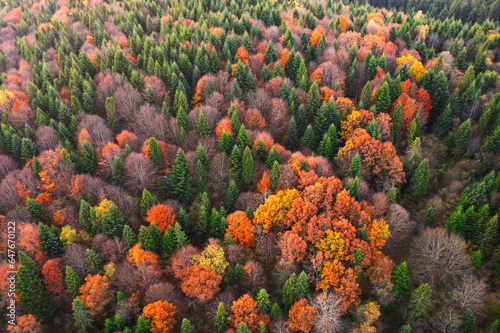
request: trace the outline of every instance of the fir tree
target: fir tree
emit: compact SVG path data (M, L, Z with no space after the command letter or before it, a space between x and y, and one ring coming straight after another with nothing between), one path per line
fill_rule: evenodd
M125 225L123 228L122 233L122 238L124 243L128 248L132 248L137 242L137 237L135 233L132 228L128 225Z
M410 287L409 285L408 270L406 262L402 262L400 265L396 266L392 273L392 282L394 286L394 291L396 295L395 302L399 302L407 298L409 294Z
M31 217L32 218L37 221L40 221L44 219L44 214L42 205L38 202L27 196L26 201L26 209L29 213Z
M252 333L252 332L248 327L248 325L244 322L242 322L237 326L236 333Z
M144 189L142 193L142 195L140 203L140 212L142 216L146 216L147 211L158 202L156 200L154 197L148 190Z
M177 152L176 158L173 166L168 178L171 196L176 199L185 204L190 204L192 197L192 187L190 183L191 178L190 167L188 160L183 150L180 147Z
M112 183L117 186L119 186L123 185L125 176L125 169L124 164L121 158L115 155L113 160L112 169Z
M241 176L242 184L246 189L250 183L252 179L254 166L254 163L251 151L249 147L247 146L244 151L242 159L242 169Z
M313 81L307 95L307 110L309 114L309 118L310 117L314 116L321 106L322 103L317 81L313 79Z
M95 211L94 208L89 205L85 200L81 200L80 202L79 217L79 222L84 228L87 232L90 232L94 223L95 223L96 217Z
M408 306L409 313L413 318L416 322L420 322L427 314L431 304L431 289L428 284L421 284L418 288L413 291L410 298Z
M314 150L316 146L316 141L315 139L313 127L309 124L306 129L303 137L301 141L302 147L307 148L311 149L309 150Z
M426 194L429 178L429 168L428 159L424 159L418 166L412 176L410 183L410 190L412 198L416 201L418 201Z
M89 266L93 272L95 272L99 271L102 267L103 260L102 260L101 256L92 249L87 248L85 254L86 260L89 265Z
M42 276L40 268L37 263L23 252L18 251L19 265L17 271L16 290L16 294L19 295L19 302L25 312L33 314L43 319L50 317L52 314L52 305L50 300L47 296L47 293L45 287L42 282Z
M237 138L241 149L245 149L245 147L251 147L252 143L250 136L247 133L246 129L244 125L241 125L239 129Z
M188 245L189 245L189 241L187 237L185 232L182 229L181 225L177 222L174 226L173 233L176 246L177 249L184 247Z
M171 258L170 257L177 247L176 245L176 241L174 233L174 228L170 225L165 232L163 236L163 241L162 245L163 253L164 254L166 258Z
M188 214L184 208L180 208L179 210L178 217L178 222L180 225L182 229L187 235L191 235L193 228L191 220Z
M183 107L179 107L176 116L176 118L180 127L186 131L190 130L189 129L189 123L188 118L185 112Z
M286 148L292 151L296 150L296 149L298 145L298 136L296 123L294 117L292 117L289 123L287 132L286 137L285 144Z
M238 197L239 193L239 191L236 184L234 180L231 180L227 191L224 197L224 206L228 211L232 211L234 207L234 203L235 203Z
M184 318L182 321L181 326L180 333L195 333L197 332L194 326L188 319Z
M96 330L93 324L94 320L90 314L90 311L84 304L81 300L75 298L72 304L73 316L75 323L76 330L80 333L88 333L96 331Z
M109 214L106 219L102 221L102 230L104 234L110 237L117 237L123 234L123 229L127 222L123 214L118 207L113 205L110 209Z
M270 187L273 191L277 186L280 178L281 172L281 167L278 161L274 161L269 178L270 182Z
M231 134L226 132L223 132L221 136L221 137L218 148L219 148L219 151L224 152L228 155L230 155L233 148L234 144Z
M198 216L197 223L197 234L200 239L204 239L205 240L209 238L211 233L210 214L209 210L205 205L201 205Z
M233 176L235 180L239 183L241 182L242 160L243 156L240 149L237 145L234 145L229 159L230 165L233 172Z
M398 146L401 141L402 135L403 122L402 119L402 107L401 103L398 103L391 116L392 116L392 124L390 129L392 142L396 146Z
M152 104L150 105L155 105L157 102L156 95L154 91L150 85L148 85L147 93L146 95L146 99L147 103Z
M277 161L279 164L281 160L281 158L275 146L273 145L269 152L269 154L266 159L265 163L269 170L270 169L271 169L275 161Z
M197 124L196 130L196 134L198 137L202 137L210 134L210 130L208 126L207 121L203 113L204 112L200 112Z
M476 324L476 318L474 314L469 310L466 310L464 314L463 315L463 328L462 326L463 332L473 332L475 328Z
M136 328L135 333L150 333L150 326L149 322L145 317L141 316L139 316L138 321Z
M372 119L369 124L366 130L369 135L374 138L378 140L382 139L381 138L378 129L378 125L375 119Z
M70 266L66 266L65 282L66 288L68 292L72 297L72 298L76 298L78 295L81 284L80 280L78 276L75 272Z
M272 307L271 306L270 316L271 320L275 320L279 319L283 317L283 314L281 309L277 303L274 303Z
M449 132L452 124L452 115L450 105L448 104L444 110L439 116L434 126L434 133L440 137L440 138L444 138Z
M210 217L210 223L211 235L216 238L223 239L227 225L226 219L218 213L216 209L212 207L212 211Z
M387 113L388 112L391 101L389 93L390 93L389 87L386 81L377 89L374 100L374 104L376 108L377 114L383 112Z
M60 234L60 229L53 225L49 227L44 224L40 222L39 225L39 233L40 245L42 250L45 254L50 255L56 256L62 254L63 250L61 242L59 238Z
M272 304L270 300L269 295L265 289L260 289L256 297L256 301L258 309L265 314L269 314L272 306Z
M273 44L271 40L270 40L268 44L267 48L264 54L264 60L266 64L266 65L272 63L276 62L278 59L278 55L277 55Z
M94 174L97 168L97 157L96 152L92 144L86 140L85 140L82 145L81 149L82 159L81 157L81 162L82 170L87 173L92 174Z
M150 137L148 141L148 157L152 164L157 168L161 168L163 165L164 160L160 146L158 142L154 137Z
M27 138L23 138L21 141L21 154L20 159L21 157L21 162L24 163L29 159L38 154L38 149L36 145L31 139Z
M228 316L226 312L226 310L222 302L220 302L218 308L217 312L214 319L214 327L215 333L225 333L226 331L229 327L229 323Z

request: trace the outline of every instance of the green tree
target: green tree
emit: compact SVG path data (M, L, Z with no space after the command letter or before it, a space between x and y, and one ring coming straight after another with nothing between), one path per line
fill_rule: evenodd
M47 293L45 287L42 282L42 276L40 268L35 261L23 252L18 251L19 265L17 270L16 293L19 297L19 302L25 312L33 314L43 319L52 316L52 305L50 300L47 296Z
M144 189L142 193L142 195L140 203L140 212L142 216L146 216L147 211L158 202L156 200L154 197L148 190Z
M407 298L409 294L410 290L408 272L408 268L406 262L402 262L402 263L395 267L392 273L392 282L394 286L394 291L396 295L395 302L399 302Z
M377 90L375 94L374 103L374 104L376 108L377 114L383 112L387 113L389 109L390 103L391 105L390 91L389 87L387 83L388 82L384 82Z
M150 326L149 321L144 317L139 315L138 322L135 332L136 333L150 333Z
M81 284L80 280L78 276L75 272L70 266L66 266L65 282L68 293L74 298L75 298L79 295L79 291Z
M62 244L59 238L60 234L60 229L53 225L49 227L41 222L39 224L39 233L40 245L42 250L45 254L50 255L56 256L62 254L63 252Z
M276 320L283 317L283 314L281 309L277 303L274 303L272 307L271 308L270 316L271 320Z
M21 157L21 162L24 163L29 159L38 154L38 149L36 145L31 139L27 138L22 138L21 143L21 154L20 159Z
M272 63L276 62L278 59L278 55L277 55L273 44L271 40L270 40L264 54L264 60L266 64L266 65Z
M294 116L292 117L289 123L287 132L286 137L285 144L286 148L292 151L296 150L298 143L299 137L298 139L297 127Z
M229 322L227 313L225 308L222 302L220 302L218 308L217 312L214 319L214 327L215 333L225 333L229 327Z
M301 143L304 148L309 148L310 150L314 150L316 147L316 142L312 125L309 124L306 129L303 137L301 141L303 141Z
M244 151L242 159L242 171L241 176L242 184L246 189L250 183L252 179L253 174L254 164L253 157L250 148L247 146Z
M429 168L428 159L424 159L418 166L415 171L410 181L410 192L412 197L415 201L419 201L426 193L429 179Z
M321 106L322 102L319 92L318 84L316 80L313 80L308 92L307 97L307 102L306 107L310 117L314 116Z
M273 166L272 166L269 178L270 182L270 187L273 191L277 186L280 178L281 172L281 167L278 161L274 161Z
M244 322L242 322L237 326L236 333L252 333L252 332L248 327L248 325Z
M72 304L73 316L78 333L88 333L93 332L96 330L93 324L94 320L90 314L90 311L84 304L81 300L75 298Z
M150 137L148 141L148 155L149 159L153 165L157 168L161 168L163 165L164 160L162 152L160 146L158 142L154 137Z
M44 214L42 205L38 202L29 197L27 197L25 206L31 217L37 221L40 221L44 219Z
M265 289L260 289L256 297L256 301L259 311L260 311L266 314L269 314L272 306L272 304L270 300L269 295Z
M122 237L123 241L128 248L132 248L137 242L137 236L133 230L129 225L125 225L123 228L122 233Z
M125 176L125 169L124 164L121 158L120 157L115 155L113 160L112 169L112 180L113 184L119 186L123 185Z
M82 143L81 150L81 166L83 171L90 174L94 174L97 168L97 157L96 152L94 147L91 143L86 140Z
M474 314L469 310L466 310L464 314L463 315L463 332L473 332L475 328L476 324L476 318Z
M85 254L86 259L92 271L95 272L99 271L102 267L103 261L100 255L92 249L87 248Z
M352 177L362 176L361 163L361 159L358 153L352 159L349 167L349 171L348 174Z
M180 333L195 333L197 332L194 326L188 319L184 318L182 321L181 326Z
M126 218L117 206L113 205L109 211L109 216L102 220L102 229L103 233L109 237L117 237L123 234L123 229L127 222Z
M408 305L409 314L413 317L416 322L419 322L426 316L431 304L431 289L428 284L422 284L412 292Z
M203 112L200 112L197 124L196 130L196 134L198 137L202 137L210 134L210 130L205 116L204 116Z
M239 191L236 184L234 180L231 180L227 191L224 197L224 206L228 211L232 211L234 207L234 203L235 203L238 197L239 193Z
M210 214L209 209L203 204L202 204L199 210L199 212L197 222L197 229L198 237L201 239L207 239L209 238L211 233Z
M455 133L450 134L446 140L445 139L445 144L447 144L451 151L455 155L461 155L465 153L467 149L467 143L469 142L472 132L470 119L467 119L457 130Z
M190 183L191 179L190 166L187 158L183 150L180 147L177 152L176 158L168 179L169 183L170 193L172 197L177 199L181 202L185 204L189 204L191 202L193 190Z
M265 162L266 165L268 169L271 169L275 161L279 162L280 164L281 158L275 146L273 145L270 150Z

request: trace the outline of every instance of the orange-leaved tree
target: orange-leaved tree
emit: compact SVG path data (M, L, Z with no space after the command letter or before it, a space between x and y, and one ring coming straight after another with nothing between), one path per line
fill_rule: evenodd
M290 329L303 332L308 333L310 332L314 324L316 317L316 309L308 304L307 299L301 299L292 306L289 312L289 321L288 321Z
M176 215L174 215L174 209L168 205L162 204L157 204L149 209L147 213L146 220L148 222L155 225L159 230L162 234L166 231L169 226L175 225L176 221Z
M80 288L80 293L81 295L76 298L81 300L90 311L90 315L98 315L106 313L106 306L111 300L109 292L109 284L107 276L102 276L98 274L94 275L89 275L85 278L85 282Z
M229 318L229 320L235 329L241 322L247 323L248 328L252 331L257 330L259 317L258 318L257 311L258 311L256 302L247 294L245 294L237 300L233 302L231 309L232 314Z
M236 242L249 248L253 248L255 245L255 240L253 234L254 226L251 221L246 215L244 211L237 211L227 216L227 225L226 233L231 234L231 238Z
M176 307L172 304L166 301L161 300L150 304L144 307L143 311L142 316L149 320L150 324L150 331L153 333L167 333L174 332L174 328L176 323L174 316L176 311Z
M198 264L196 263L188 269L183 279L181 286L182 291L188 296L195 298L202 302L205 302L209 300L219 291L219 287L222 277L213 270L209 268L203 268Z

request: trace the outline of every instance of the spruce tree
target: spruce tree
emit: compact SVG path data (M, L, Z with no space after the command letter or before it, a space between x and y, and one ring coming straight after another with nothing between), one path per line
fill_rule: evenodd
M174 228L170 225L165 232L163 236L162 249L164 254L166 258L170 258L170 257L177 247L176 245L176 241L174 233Z
M217 212L218 211L214 208L213 207L211 212L210 219L210 223L211 235L215 238L223 239L227 225L226 219Z
M197 124L196 130L196 134L198 137L202 137L210 134L210 129L209 129L207 121L203 113L204 112L200 112Z
M144 189L142 193L142 195L140 203L140 213L142 216L146 216L147 211L158 202L156 200L154 197L148 190Z
M252 332L248 327L248 325L244 322L242 322L237 326L236 333L252 333Z
M448 104L441 114L439 116L434 126L434 132L438 137L443 138L449 133L452 123L452 114L450 105Z
M265 314L269 314L272 306L269 295L265 289L260 289L256 297L256 300L257 306L259 310L260 311Z
M218 147L219 151L224 152L228 155L230 155L233 148L234 144L231 134L227 132L223 132L221 136L220 142Z
M210 214L209 210L205 205L201 205L198 216L197 223L197 234L199 238L205 240L209 238L211 233Z
M173 233L176 246L177 249L184 247L188 245L189 245L189 241L187 237L185 232L182 229L181 225L177 222L175 223Z
M475 328L476 324L476 318L474 314L469 310L466 310L464 314L463 315L463 328L462 326L463 332L473 332Z
M184 318L182 321L180 331L180 333L195 333L197 332L194 326L188 319Z
M271 40L270 40L264 54L264 60L266 64L266 65L272 63L276 62L278 59L278 55L277 55L273 44Z
M272 166L269 178L270 182L270 188L273 190L277 187L281 173L281 167L278 161L274 161L273 166Z
M115 128L118 122L118 117L116 113L116 105L115 101L113 97L107 97L105 103L106 114L106 118L108 125L111 129Z
M398 103L392 114L392 124L390 129L392 142L396 146L398 146L401 141L402 135L403 124L402 117L402 104Z
M75 323L76 330L80 333L88 333L96 331L96 329L93 324L94 320L90 314L90 311L84 304L81 300L75 298L72 304L73 316Z
M63 253L63 250L61 242L59 238L60 234L60 229L53 225L49 227L41 222L39 224L39 235L40 245L42 250L45 254L53 256L57 256Z
M396 266L392 273L392 282L394 286L394 291L396 295L395 298L395 302L400 302L408 297L410 288L409 284L408 269L406 262L403 262L397 266Z
M254 167L254 163L252 154L250 148L247 146L244 151L242 159L242 169L241 176L242 184L244 188L248 187L252 179Z
M381 138L378 129L378 125L376 120L374 119L372 119L369 124L366 130L369 135L374 138L378 140L382 139Z
M185 204L189 204L191 202L193 190L190 182L191 178L190 167L189 162L183 150L180 147L177 152L176 158L168 179L170 187L170 191L171 197L175 198L181 202Z
M122 238L124 243L129 249L133 247L137 242L137 236L133 230L129 225L125 225L123 228L122 233Z
M389 86L388 86L387 82L385 82L377 89L374 100L374 104L376 108L377 114L383 112L387 113L389 109L391 102Z
M298 145L298 136L296 123L294 117L292 117L289 123L287 132L286 137L285 144L286 148L292 151L296 150L296 149Z
M418 166L415 171L410 181L410 192L413 200L418 201L426 194L429 178L429 168L428 159L423 159Z
M409 313L416 322L420 322L427 314L431 304L431 289L428 284L421 284L418 288L413 291L410 298L408 306Z
M38 149L36 145L31 139L27 138L23 138L21 141L21 154L20 159L21 157L21 162L24 163L29 159L38 154Z
M86 261L93 272L95 272L99 271L102 267L103 260L102 259L100 255L92 249L87 248L85 252Z
M469 142L472 132L470 119L467 119L457 130L455 133L449 134L453 136L448 138L444 142L447 143L451 150L454 155L461 155L465 153L467 149L467 143Z
M115 185L119 186L123 185L125 176L125 169L124 164L121 158L120 157L115 155L113 160L112 169L112 183Z
M246 129L244 125L241 125L239 129L237 138L238 138L239 145L241 149L245 149L245 147L250 147L252 146L252 142L250 137L247 133Z
M76 298L79 294L79 291L81 284L80 280L78 276L75 272L70 266L66 266L65 277L65 283L67 291L72 297L72 298Z
M176 118L180 127L186 131L190 130L189 129L189 121L185 111L183 107L179 107L176 116Z
M84 228L87 232L90 232L95 222L96 218L96 216L94 208L89 205L85 200L81 200L80 203L79 218L79 222Z
M309 124L306 129L303 137L301 141L302 141L301 144L303 148L308 148L313 151L316 147L316 141L315 139L313 127Z
M90 174L94 174L97 168L97 157L96 152L94 147L91 143L86 140L82 143L81 150L81 156L82 154L81 162L82 171Z
M217 312L214 319L214 327L215 333L225 333L229 327L229 322L227 313L225 308L222 302L220 302L218 308Z
M188 214L184 208L180 208L179 210L178 217L178 221L182 229L187 235L191 235L193 230L193 228L191 220Z
M275 161L279 162L280 164L281 158L275 146L273 145L270 150L265 162L266 165L268 169L271 169Z
M148 141L148 157L152 164L157 168L161 168L163 165L164 160L160 146L158 142L154 137L150 137Z
M307 97L307 110L309 114L309 117L316 115L317 111L318 111L322 104L321 95L320 97L319 91L318 84L316 80L313 80L308 92Z
M361 166L361 159L359 155L360 154L356 154L351 161L349 168L348 174L352 177L357 177L362 175Z
M35 261L23 252L18 251L19 265L17 270L16 293L19 297L19 302L25 312L33 314L44 320L52 315L52 305L50 299L47 294L44 284L42 282L42 276L40 268Z
M149 322L145 317L141 316L139 316L138 321L136 328L135 333L150 333L150 326Z
M275 320L279 319L283 317L283 314L281 309L277 303L274 303L272 307L271 306L270 316L271 320Z
M240 149L237 145L234 145L229 159L230 166L233 172L233 176L235 180L239 183L241 182L242 160L243 156Z
M236 184L234 180L231 180L227 191L224 197L224 206L228 211L232 211L234 207L234 203L235 203L238 197L239 193L239 191Z
M109 215L106 219L102 221L102 230L104 234L110 237L117 237L123 234L123 229L127 222L123 214L118 207L113 205L109 211Z
M267 157L267 151L264 143L262 139L260 137L257 143L257 148L255 153L257 158L262 161L266 161L265 160Z
M25 206L30 215L34 220L39 221L43 220L44 218L43 206L38 202L29 197L27 197Z

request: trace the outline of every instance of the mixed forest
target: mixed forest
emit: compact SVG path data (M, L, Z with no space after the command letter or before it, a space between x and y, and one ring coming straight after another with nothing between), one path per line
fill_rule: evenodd
M500 332L500 253L498 212L500 205L500 98L498 74L500 70L500 0L371 0L366 3L305 0L158 0L4 0L0 6L0 326L0 331L20 333L70 332L135 333L239 333ZM15 297L9 275L16 270ZM15 254L7 240L15 238Z

